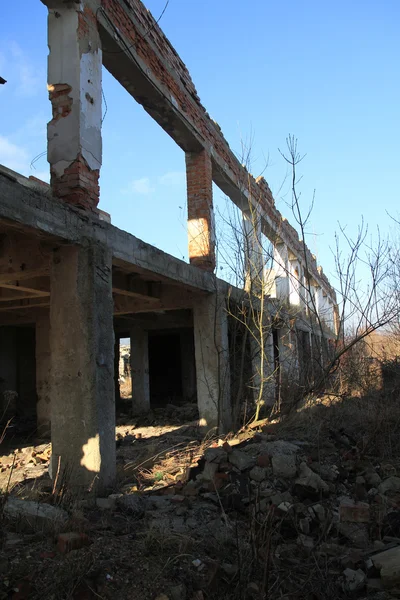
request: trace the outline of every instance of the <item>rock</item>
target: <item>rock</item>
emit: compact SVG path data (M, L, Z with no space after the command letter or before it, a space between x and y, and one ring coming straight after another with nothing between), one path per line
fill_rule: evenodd
M238 449L234 449L229 456L229 460L231 464L232 464L241 471L252 468L256 462L256 458Z
M315 473L307 466L305 462L300 463L299 478L295 482L295 494L301 499L310 497L311 499L319 496L320 492L327 493L329 492L329 487L327 483L323 481L321 477L316 473Z
M366 580L366 576L364 572L360 569L356 570L356 571L348 568L343 573L345 578L344 587L345 591L351 592L355 592L360 590L365 587Z
M122 495L118 494L113 494L106 498L96 498L96 506L102 510L111 510L115 509L118 497L122 497Z
M395 476L391 476L380 483L378 487L378 491L383 494L385 494L392 491L400 491L400 478Z
M314 548L315 544L313 538L310 537L304 534L299 534L298 538L297 539L297 544L305 548L310 549L310 550Z
M325 521L326 513L325 509L321 504L317 504L312 507L313 512L321 523Z
M378 487L378 486L381 482L382 481L380 475L374 471L367 471L364 475L365 481L367 485L374 488Z
M237 572L238 569L237 566L233 565L229 563L222 563L221 565L221 569L223 570L225 574L231 577L235 576Z
M296 464L296 458L294 454L281 455L277 455L272 457L272 464L273 472L276 477L282 477L286 479L291 479L295 477L297 473Z
M144 512L146 506L146 502L140 495L136 494L127 494L123 495L117 499L117 503L118 507L127 512L131 514L138 515L142 515Z
M211 447L206 449L204 453L204 457L207 462L221 464L219 463L223 462L227 460L227 453L223 447Z
M339 518L341 522L362 523L368 523L370 520L370 508L369 504L361 502L356 502L350 499L343 499L339 507Z
M61 553L65 554L73 550L79 549L90 544L90 539L86 534L82 533L71 532L69 533L65 533L59 534L57 541L57 548Z
M257 482L261 482L265 480L267 476L267 472L266 468L263 468L259 466L255 466L250 470L249 475L250 479Z
M68 519L68 515L66 511L60 508L52 506L48 504L25 500L18 499L11 496L7 500L4 506L4 513L7 517L20 520L24 523L28 524L30 528L39 529L56 530L62 527Z
M206 462L204 466L204 468L202 474L197 476L199 480L200 479L207 481L213 481L216 473L218 470L218 463L216 462Z
M350 523L345 522L337 524L337 528L340 534L344 537L356 548L364 548L368 546L369 542L368 527L363 523Z
M166 497L154 495L153 496L149 496L147 502L149 508L152 509L168 509L171 505L171 504L170 500Z
M261 445L261 452L266 454L271 457L285 455L290 455L295 454L299 451L299 447L292 443L282 440L278 440L276 441L266 442Z
M168 596L164 594L162 594L158 595L155 599L156 600L169 600L169 597Z
M299 520L299 525L300 529L303 534L308 535L310 532L310 523L308 519L306 518L304 518Z
M283 502L277 506L278 510L284 513L288 513L292 507L293 506L291 503L287 502Z
M180 584L171 588L169 593L169 597L173 600L186 600L186 594L187 596L186 587L184 584Z

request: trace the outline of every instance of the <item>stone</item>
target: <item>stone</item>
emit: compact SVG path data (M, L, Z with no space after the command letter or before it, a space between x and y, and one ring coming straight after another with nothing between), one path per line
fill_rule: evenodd
M310 550L314 548L315 544L313 538L310 537L304 534L299 534L298 538L297 539L297 544L301 546Z
M235 576L238 570L237 566L229 563L225 563L225 562L221 564L221 568L224 572L227 575L231 577Z
M204 453L204 457L207 462L210 462L219 464L227 460L227 453L223 447L211 447L206 449Z
M262 451L269 455L271 457L285 455L289 455L296 454L299 450L298 446L289 442L281 440L276 441L268 442L262 445Z
M321 477L316 473L315 473L307 466L305 462L301 462L299 470L299 478L295 482L295 492L301 499L309 497L313 498L319 495L319 493L329 493L329 487L327 483L323 481Z
M340 534L348 540L354 547L363 549L368 546L369 542L368 527L363 523L351 523L343 522L336 525Z
M18 499L13 497L9 497L4 506L4 515L10 518L21 520L22 523L26 523L32 528L36 529L56 530L62 527L68 519L68 515L66 511L58 507L55 507L48 504L25 500Z
M145 500L137 494L127 494L122 496L117 499L117 503L118 507L127 512L131 514L142 515L144 512L146 504Z
M378 491L382 494L386 494L389 492L395 492L400 491L400 478L395 476L391 476L380 483L378 487Z
M364 475L365 480L367 485L373 488L377 488L381 482L382 481L380 475L374 471L367 471Z
M341 522L362 523L368 523L370 520L370 508L369 504L362 502L356 502L351 499L343 499L339 507L339 518Z
M213 481L216 474L218 470L218 463L216 462L206 462L203 470L202 474L198 476L201 479L208 481Z
M180 584L175 586L174 586L170 589L169 594L170 599L173 600L186 600L187 593L185 584Z
M73 550L79 549L90 544L90 539L86 534L82 533L71 532L69 533L63 533L59 534L57 541L57 547L60 552L64 554L69 552Z
M96 498L96 506L102 510L112 510L115 508L116 504L116 500L117 499L108 497L106 498Z
M249 475L250 479L257 482L261 482L265 480L267 476L267 471L266 469L259 466L255 466L250 470Z
M362 590L365 586L366 580L366 575L361 569L355 570L348 568L343 573L345 578L344 585L344 590L350 592L354 592Z
M285 454L279 455L279 454L272 457L272 464L273 472L276 477L282 477L286 479L291 479L295 477L297 473L296 464L296 458L294 454Z
M326 513L325 509L321 504L317 504L312 507L313 512L321 523L325 521Z
M256 462L256 458L238 449L234 449L229 456L229 462L241 471L254 467Z

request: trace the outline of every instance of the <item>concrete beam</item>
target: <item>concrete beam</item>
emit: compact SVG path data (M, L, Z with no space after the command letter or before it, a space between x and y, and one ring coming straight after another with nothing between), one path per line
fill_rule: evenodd
M215 278L213 274L194 267L158 249L98 218L93 214L86 213L18 182L13 178L0 172L0 220L8 227L19 228L19 232L29 233L39 235L54 244L57 239L59 243L70 242L75 243L98 242L110 248L113 256L113 263L130 271L136 270L145 276L158 277L160 281L172 281L196 290L214 291L215 287Z

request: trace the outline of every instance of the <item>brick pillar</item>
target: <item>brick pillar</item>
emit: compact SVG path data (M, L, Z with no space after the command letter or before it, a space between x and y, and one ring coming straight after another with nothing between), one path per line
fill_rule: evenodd
M204 150L198 153L186 153L187 196L188 206L188 221L189 255L190 263L198 267L211 272L215 270L215 227L212 194L212 167L210 155Z
M52 119L48 124L48 161L50 165L52 193L67 202L88 210L96 209L99 199L99 174L102 158L101 121L102 117L102 54L95 13L88 8L86 0L79 3L66 3L62 0L42 0L49 7L48 20L48 86L49 96L52 106Z

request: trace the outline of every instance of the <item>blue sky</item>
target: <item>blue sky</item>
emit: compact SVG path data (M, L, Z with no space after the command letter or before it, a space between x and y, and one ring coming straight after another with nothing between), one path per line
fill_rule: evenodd
M400 106L399 49L400 3L396 0L363 0L324 2L317 0L253 0L251 4L236 0L171 0L160 24L189 69L201 99L210 114L220 125L233 150L240 156L242 140L252 143L252 173L256 176L262 171L275 195L278 209L293 222L285 200L288 187L285 182L286 167L277 149L285 147L285 138L290 132L298 138L300 149L307 154L301 169L303 177L300 187L305 208L315 187L316 202L309 226L308 243L327 273L333 267L329 247L333 245L338 220L353 232L362 215L373 230L378 224L383 232L389 231L391 222L386 213L398 214L399 199L398 172L400 157ZM185 169L183 152L108 73L104 71L103 86L108 109L103 128L103 160L100 208L110 213L114 224L180 258L187 259ZM46 123L51 118L46 86L47 39L46 9L39 0L14 0L3 13L0 26L0 75L9 82L0 88L0 162L27 175L48 178L48 168L45 154L30 167L31 160L46 150ZM149 0L145 3L157 19L164 7L165 0ZM216 187L214 196L217 212L225 210L225 199Z

